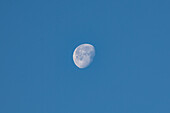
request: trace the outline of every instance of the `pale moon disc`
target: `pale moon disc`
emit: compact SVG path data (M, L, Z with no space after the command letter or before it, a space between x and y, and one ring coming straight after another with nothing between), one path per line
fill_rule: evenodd
M73 55L73 60L76 66L80 68L85 68L90 65L93 60L93 59L95 55L95 50L94 46L93 46L90 44L82 44L80 45L74 50Z

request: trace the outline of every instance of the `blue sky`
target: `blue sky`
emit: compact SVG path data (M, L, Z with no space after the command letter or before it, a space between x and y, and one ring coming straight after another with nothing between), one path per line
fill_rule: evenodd
M169 0L88 0L84 1L80 0L51 0L47 1L43 0L1 0L0 3L0 113L170 113L170 31L170 13ZM74 64L72 58L73 51L78 45L83 43L89 43L94 45L96 49L96 55L92 64L87 69L78 69Z

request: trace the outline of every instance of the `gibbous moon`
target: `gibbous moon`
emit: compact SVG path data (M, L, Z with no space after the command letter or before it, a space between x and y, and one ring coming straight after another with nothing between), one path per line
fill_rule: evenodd
M76 66L80 68L85 68L90 65L93 60L93 59L95 55L95 50L94 46L93 46L90 44L82 44L80 45L74 50L73 55L73 60Z

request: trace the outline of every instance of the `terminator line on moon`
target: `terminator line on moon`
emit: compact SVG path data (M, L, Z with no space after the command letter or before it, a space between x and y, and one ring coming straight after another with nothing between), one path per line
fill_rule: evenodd
M82 44L80 45L74 50L73 55L73 60L75 64L78 68L85 68L91 64L95 55L95 50L94 46L93 46L90 44Z

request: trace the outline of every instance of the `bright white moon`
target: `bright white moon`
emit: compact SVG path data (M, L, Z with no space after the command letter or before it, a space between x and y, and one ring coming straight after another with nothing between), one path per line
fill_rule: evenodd
M93 60L93 59L95 55L95 50L94 46L93 46L89 44L82 44L80 45L74 50L73 55L73 60L76 66L80 68L85 68L90 65Z

